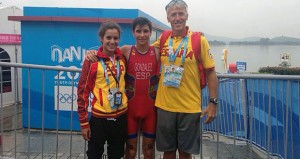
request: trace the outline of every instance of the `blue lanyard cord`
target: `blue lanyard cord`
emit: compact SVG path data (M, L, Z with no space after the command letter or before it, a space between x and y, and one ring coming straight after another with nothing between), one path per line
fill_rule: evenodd
M102 66L104 70L104 74L105 76L107 85L111 84L110 83L109 79L108 78L108 74L106 68L106 66L103 60L104 59L100 59Z
M186 51L188 40L188 36L185 36L181 41L181 42L177 48L175 53L174 56L169 55L171 54L168 55L169 61L175 61L175 60L178 54L181 49L181 48L184 43L184 50L182 58L182 65L183 65L185 61ZM169 46L170 48L172 47L173 49L173 38L171 37L169 41ZM175 58L175 59L171 59L174 58Z
M119 87L120 71L120 64L119 60L116 61L117 67L117 78L109 66L108 68L112 74L112 75L116 82L117 83L116 86ZM111 84L110 83L108 76L107 69L106 71L106 66L103 60L104 59L100 59L102 66L104 70L105 77L107 85Z
M185 62L186 52L187 45L188 41L188 37L186 36L184 37L185 41L184 39L185 43L184 46L184 50L182 58L182 66L183 66Z

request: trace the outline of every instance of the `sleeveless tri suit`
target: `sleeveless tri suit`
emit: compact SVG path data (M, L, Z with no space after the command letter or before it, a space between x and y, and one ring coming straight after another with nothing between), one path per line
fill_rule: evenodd
M155 138L156 124L156 109L154 105L155 101L156 94L158 82L157 72L158 64L155 52L154 47L151 46L145 54L142 54L137 50L135 46L132 46L130 52L128 60L125 78L126 84L126 94L128 98L127 126L128 128L128 139L137 137L139 126L139 121L141 124L141 130L143 133L144 137Z

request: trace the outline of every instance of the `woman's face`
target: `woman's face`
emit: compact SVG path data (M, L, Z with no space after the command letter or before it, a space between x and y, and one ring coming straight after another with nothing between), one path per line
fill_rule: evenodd
M101 37L101 41L103 46L103 53L108 54L114 53L114 52L117 47L119 43L119 33L117 29L107 29L103 37Z

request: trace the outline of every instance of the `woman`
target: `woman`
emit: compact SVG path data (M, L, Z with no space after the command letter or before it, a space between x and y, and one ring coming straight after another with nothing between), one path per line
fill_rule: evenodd
M113 159L119 159L123 157L124 153L124 147L126 140L127 133L126 124L127 119L126 115L127 109L127 98L125 94L125 82L124 78L125 72L125 63L121 52L118 48L118 45L120 37L120 28L118 24L110 22L102 24L99 30L99 35L102 45L98 50L97 54L98 62L91 62L85 59L82 69L82 73L78 85L78 113L81 126L81 132L83 137L88 143L88 147L87 154L88 158L102 158L104 150L104 145L107 140L107 150L108 158ZM88 116L89 96L91 92L94 96L92 100L92 115L90 120L88 122Z

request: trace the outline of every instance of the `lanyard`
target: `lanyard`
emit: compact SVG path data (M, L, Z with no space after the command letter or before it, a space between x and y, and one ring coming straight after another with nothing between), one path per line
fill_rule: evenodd
M120 70L120 64L119 60L116 61L117 67L117 78L109 66L108 68L110 71L117 84L117 87L119 87ZM107 71L106 66L102 58L99 58L100 61L104 70L104 73L107 85L111 84L110 83L108 76L108 75Z
M171 51L172 53L170 54L169 52L168 58L170 62L174 62L176 59L176 57L181 49L181 48L184 42L184 49L182 57L182 65L184 64L185 60L186 53L186 49L188 41L188 36L185 36L181 41L181 42L177 48L175 53L174 55L173 50ZM169 41L169 49L174 49L173 48L173 38L171 37Z

